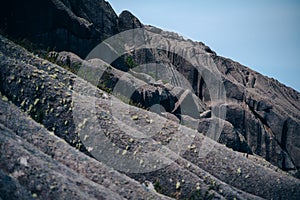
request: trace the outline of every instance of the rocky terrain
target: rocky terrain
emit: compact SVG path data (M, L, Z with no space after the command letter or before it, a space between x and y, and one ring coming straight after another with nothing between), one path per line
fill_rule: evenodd
M127 10L117 16L108 3L103 0L32 0L21 2L13 0L0 8L0 93L0 199L189 199L300 199L300 193L300 93L271 78L266 77L230 59L221 57L204 44L186 39L175 33L165 31L142 23Z

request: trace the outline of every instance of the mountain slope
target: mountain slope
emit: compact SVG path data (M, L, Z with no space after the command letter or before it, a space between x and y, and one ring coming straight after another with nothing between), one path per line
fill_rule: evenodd
M6 95L2 99L11 99L14 104L18 105L33 118L64 139L62 140L46 130L13 105L1 101L2 121L1 144L2 158L1 169L12 176L30 192L43 198L58 197L58 193L49 190L50 183L47 179L40 181L47 186L39 189L39 179L35 180L30 174L46 174L51 175L51 170L59 171L52 167L47 171L39 171L44 164L38 164L44 160L44 155L40 155L39 150L45 153L50 166L67 167L79 174L101 185L102 181L95 177L96 173L109 180L102 182L111 185L113 193L100 189L95 190L105 192L100 194L88 193L92 195L101 195L105 198L111 198L111 195L119 194L126 198L132 198L128 195L147 197L156 194L142 192L146 190L141 187L141 191L130 180L126 181L115 190L113 185L119 183L119 174L113 175L111 169L106 164L117 167L127 163L122 158L123 154L118 153L112 154L109 160L113 162L118 161L117 166L105 160L102 165L101 158L97 162L74 149L78 148L90 155L87 151L80 145L84 138L77 136L85 130L100 132L97 123L93 123L93 116L88 115L90 106L93 106L89 92L95 90L99 95L96 99L96 111L104 133L110 133L107 137L121 149L130 144L130 152L137 150L137 161L140 162L139 152L156 152L155 157L164 163L175 156L176 158L172 164L154 171L137 173L124 173L142 183L146 180L153 182L159 182L163 194L175 197L178 191L176 187L176 180L186 180L181 183L180 198L190 198L195 195L207 195L217 198L228 198L251 199L256 198L248 193L267 198L291 197L295 198L299 196L298 189L300 181L287 175L278 169L270 168L262 162L259 164L199 134L194 131L169 120L164 119L158 115L144 110L132 107L128 110L128 106L115 98L108 95L59 67L36 57L10 42L1 36L1 47L7 47L1 49L1 87ZM145 130L136 128L149 118L153 121L149 126L156 129L163 121L166 127L161 134L157 134L152 138L135 139L133 144L128 136L129 129L123 122L139 131ZM171 144L187 140L193 136L192 144L196 147L175 155L177 148ZM163 143L170 149L165 149L166 153L153 151L153 146L159 141ZM85 193L89 191L83 187L79 190L75 188L63 178L58 185L69 185L71 191L81 192ZM112 102L122 115L118 116L111 116L109 106ZM67 80L71 81L77 81L84 90L79 90L73 87L69 89ZM88 118L85 126L78 124L76 120L86 120L74 116L74 112ZM145 161L145 165L141 165L139 169L152 169L152 164ZM208 147L212 148L207 155L201 156L203 151ZM102 176L106 170L110 170L108 178ZM37 91L40 97L44 97L37 101L35 96ZM200 194L194 189L197 185L201 188ZM118 189L129 187L134 189L122 191ZM23 146L28 150L26 154L22 153ZM32 186L27 184L27 180L33 180ZM93 172L100 167L103 171ZM200 152L199 157L195 156L195 152ZM74 98L68 98L70 92ZM137 120L131 116L140 116ZM86 91L79 96L78 92ZM65 139L71 146L63 142ZM100 147L93 146L101 149L100 141L98 140ZM91 165L98 166L95 170ZM45 109L44 105L51 105ZM14 144L16 140L20 145Z
M106 1L56 0L19 2L14 0L5 8L1 6L0 29L5 36L0 36L0 90L1 94L0 107L0 149L1 153L0 172L0 194L2 199L61 198L88 199L179 199L261 199L300 199L300 181L290 175L299 176L300 114L299 93L236 62L219 56L203 43L187 40L177 34L141 24L137 18L126 10L117 16ZM34 55L10 40L21 43L42 56Z

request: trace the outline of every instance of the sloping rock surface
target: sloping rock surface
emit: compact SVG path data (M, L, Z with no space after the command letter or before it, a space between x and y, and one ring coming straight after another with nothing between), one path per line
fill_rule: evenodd
M300 94L275 80L264 76L234 61L219 56L203 43L187 40L175 33L144 25L127 10L116 16L109 4L103 0L71 0L19 1L13 0L0 8L0 30L5 36L0 35L0 96L0 199L172 199L300 199L300 181L292 175L299 177L300 159ZM128 40L113 40L128 52L109 63L107 58L114 56L119 49L106 42L106 51L95 58L89 56L83 60L104 39L134 28L142 28L135 34L130 34ZM43 49L39 53L52 50L44 59L34 55L12 42L7 37L16 41L33 51ZM145 41L151 48L133 50L133 41Z
M300 181L286 174L279 169L275 170L258 162L250 160L242 155L227 148L192 130L151 112L138 108L130 107L114 97L109 95L56 65L35 56L1 36L1 93L3 94L1 104L1 168L5 177L9 176L20 189L33 197L48 198L73 197L77 199L101 198L110 199L125 198L129 199L153 197L155 199L166 198L154 192L149 192L142 184L147 180L156 185L156 189L163 194L175 198L227 198L252 199L261 197L268 198L298 198ZM140 162L139 152L152 152L157 142L166 145L164 151L154 153L155 157L162 162L166 162L170 159L174 160L171 164L156 170L146 171L152 167L154 163L146 163L137 169L145 169L144 173L135 173L131 171L119 173L112 169L113 166L127 167L126 160L122 159L127 148L128 154L137 151L136 157L130 162ZM105 134L110 143L122 149L123 153L117 151L106 160L100 156L96 159L89 157L93 150L83 142L88 138L79 136L87 131ZM92 123L95 118L84 115L90 111L90 105L96 105L95 110L100 126L103 131L99 131L98 123ZM145 125L153 130L153 137L139 139L138 134L150 134L143 128L138 128ZM136 133L132 140L127 135L133 128ZM184 151L177 149L179 143L187 145ZM74 118L74 113L83 114L83 118ZM206 154L202 154L208 147L212 149ZM165 124L163 129L157 129L161 123ZM190 144L181 143L193 138ZM110 109L110 105L114 105L115 113ZM94 149L103 148L94 144ZM28 116L15 106L19 106ZM35 122L40 122L44 127ZM13 103L4 102L9 100Z

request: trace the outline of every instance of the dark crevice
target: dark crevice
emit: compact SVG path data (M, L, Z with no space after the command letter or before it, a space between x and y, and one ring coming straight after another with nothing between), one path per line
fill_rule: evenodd
M261 126L258 126L257 139L257 145L256 143L257 148L256 148L255 152L257 155L261 155L261 150L262 136L262 131L260 127Z
M256 83L256 79L257 78L253 77L253 82L251 83L251 87L254 88Z
M286 151L287 150L286 147L287 139L288 125L287 120L285 120L283 125L281 137L281 148Z
M203 77L201 77L199 83L199 94L198 95L199 99L203 101L204 99L204 89L205 83Z
M269 138L267 133L265 133L265 138L264 136L265 144L266 154L265 158L269 163L270 161L271 158L270 157L270 142L271 144L270 136Z
M199 80L199 74L198 70L194 69L193 77L192 82L193 82L192 84L193 90L194 90L196 95L199 96L199 84L198 86Z
M253 108L250 106L248 106L250 110L253 114L254 116L260 120L262 124L269 128L270 128L270 127L265 119L255 112L254 108Z
M283 152L282 159L282 169L284 170L288 170L288 166L286 166L286 156L288 156L292 159L289 155L286 147L287 141L288 125L288 120L289 119L285 120L283 126L281 136L281 141L280 145L283 150L286 154L285 156ZM293 164L295 163L292 160Z
M246 79L244 74L242 74L242 72L236 69L237 73L242 77L242 82L243 86L247 87L246 86L248 81L247 80L247 76ZM239 82L236 78L235 79Z

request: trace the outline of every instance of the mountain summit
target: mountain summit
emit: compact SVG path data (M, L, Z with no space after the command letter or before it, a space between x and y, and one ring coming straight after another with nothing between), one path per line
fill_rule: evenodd
M203 43L186 39L176 33L165 31L149 25L142 24L136 16L125 10L118 17L109 4L103 0L36 0L22 1L12 0L0 8L0 93L0 199L213 199L299 199L300 137L300 93L237 62L220 56Z

